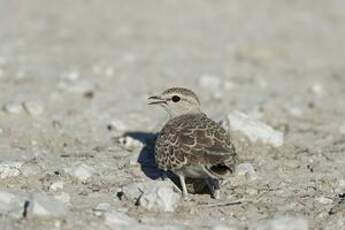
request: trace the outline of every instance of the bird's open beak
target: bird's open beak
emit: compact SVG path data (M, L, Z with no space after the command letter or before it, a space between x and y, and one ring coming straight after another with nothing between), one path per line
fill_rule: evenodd
M159 104L166 103L166 100L159 96L152 96L147 99L150 100L148 104L150 105L154 105Z

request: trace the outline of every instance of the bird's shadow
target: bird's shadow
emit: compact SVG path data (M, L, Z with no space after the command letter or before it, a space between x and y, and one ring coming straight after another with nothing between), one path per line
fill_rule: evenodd
M153 180L163 178L164 180L165 172L157 167L155 163L154 152L154 147L158 134L156 133L145 132L139 131L135 131L133 132L129 132L125 133L125 136L128 136L141 142L144 146L140 152L137 161L140 165L143 172L147 177ZM176 180L176 176L169 172L167 176L174 181Z

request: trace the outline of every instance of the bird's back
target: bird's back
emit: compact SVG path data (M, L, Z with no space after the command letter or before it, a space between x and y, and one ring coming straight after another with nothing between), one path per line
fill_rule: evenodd
M176 117L168 121L162 129L156 141L155 150L155 157L158 167L162 169L175 171L182 168L191 167L198 165L202 165L209 168L218 165L223 165L231 168L236 163L237 159L235 148L231 142L229 134L217 123L208 118L205 114L201 113L195 114L187 114Z

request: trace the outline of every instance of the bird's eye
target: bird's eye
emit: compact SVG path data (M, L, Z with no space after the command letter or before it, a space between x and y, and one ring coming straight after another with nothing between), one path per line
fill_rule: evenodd
M172 97L172 101L175 103L179 102L181 98L178 96L176 95Z

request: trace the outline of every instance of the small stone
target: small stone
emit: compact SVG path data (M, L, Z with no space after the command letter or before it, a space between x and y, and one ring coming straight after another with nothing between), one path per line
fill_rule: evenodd
M24 163L25 162L17 161L0 161L0 178L3 179L10 177L15 177L20 175L21 173L20 169Z
M124 198L129 200L136 201L143 193L145 185L144 183L133 183L126 185L121 188L120 191L117 192L119 198L122 199L122 197L119 197L119 194L121 194L125 197Z
M23 176L28 177L35 175L36 175L40 174L42 170L41 169L37 163L29 162L25 162L21 168L20 171L21 172Z
M57 181L55 182L49 186L49 190L56 192L56 191L63 190L64 184L64 182L62 181Z
M177 206L181 196L180 195L175 189L172 185L164 181L158 181L160 182L155 181L153 184L152 182L150 187L146 189L140 198L139 201L140 206L147 208L149 210L154 210L167 212L171 212L175 210Z
M41 217L59 217L64 216L66 215L68 211L63 202L60 201L54 198L50 197L43 193L35 193L32 198L31 211L34 216Z
M9 102L3 106L3 110L7 113L10 114L19 114L23 112L23 107L21 103L17 102Z
M73 71L63 73L60 78L65 81L75 81L79 80L80 76L80 74L78 70L71 70Z
M15 218L21 218L23 214L23 211L25 199L14 194L6 191L0 191L0 215L7 215L11 216Z
M31 115L36 116L41 115L43 113L44 109L42 104L36 101L27 101L23 103L23 108L24 106L25 111Z
M143 143L129 136L125 136L117 139L117 141L120 145L129 150L140 149L144 147Z
M0 134L4 134L2 133L4 132L2 128L0 128Z
M98 216L102 216L103 215L111 210L111 205L108 203L102 203L98 204L96 208L93 209L94 213L94 215Z
M251 118L245 114L236 111L228 115L230 126L231 131L240 131L244 134L253 142L259 141L270 144L275 147L280 147L283 143L283 133L278 131L273 130L273 128L257 120Z
M307 230L309 229L308 225L308 221L305 218L301 217L280 216L279 216L277 216L272 219L266 220L264 220L260 225L259 223L258 227L256 222L253 227L249 228L250 229L261 230Z
M301 108L297 107L288 107L288 111L292 116L299 117L303 115L303 110L302 112Z
M333 202L333 200L329 198L325 197L321 196L323 197L319 197L315 199L321 204L326 205L334 203Z
M248 178L249 180L253 180L257 179L257 175L253 166L249 163L242 163L238 165L237 164L236 171L236 175L238 176L242 176Z
M110 77L114 75L114 68L111 66L109 66L105 68L104 73L106 77Z
M83 163L78 163L71 168L70 169L66 169L66 172L70 174L71 176L75 177L84 182L88 180L91 177L97 174L96 170L93 168Z
M315 82L310 88L311 92L315 95L319 97L321 97L325 95L325 90L323 86L323 85L318 82Z
M127 130L127 126L120 120L112 120L108 126L107 126L109 131L123 132Z

